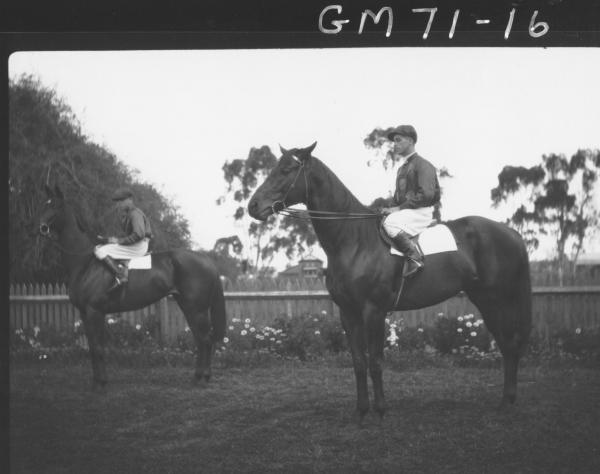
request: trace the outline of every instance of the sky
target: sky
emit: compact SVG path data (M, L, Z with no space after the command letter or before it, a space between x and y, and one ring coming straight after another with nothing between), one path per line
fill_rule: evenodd
M20 52L9 58L9 76L13 79L24 73L36 76L46 87L53 88L75 113L85 134L139 173L138 178L152 184L175 203L189 222L194 245L209 250L217 238L237 234L245 242L247 225L233 220L234 205L218 206L215 201L227 191L221 166L228 160L247 157L250 148L268 145L278 157L280 144L285 148L304 147L318 141L313 155L325 162L364 204L394 191L394 171L367 164L377 156L362 143L372 129L412 123L418 133L417 152L438 167L446 167L454 177L444 182L442 217L447 219L476 214L504 221L515 209L491 207L490 190L497 185L497 176L505 165L529 167L540 163L543 154L560 153L570 156L580 148L600 148L600 49L596 48L390 48L131 51ZM600 251L600 232L587 246L586 251ZM272 263L281 268L292 262L281 259ZM549 255L549 247L543 247L536 257ZM600 192L596 190L596 203L600 208ZM317 248L313 255L323 258L324 254Z

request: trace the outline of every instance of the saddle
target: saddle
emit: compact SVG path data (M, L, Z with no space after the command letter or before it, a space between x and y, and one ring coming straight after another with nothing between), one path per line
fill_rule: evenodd
M434 222L419 234L410 239L415 243L416 247L422 256L431 255L431 254L458 250L457 244L455 239L449 228L443 223ZM403 255L401 251L397 249L391 238L387 234L381 223L379 229L380 236L383 241L390 249L390 253L396 255Z
M143 256L130 259L115 259L119 264L125 266L130 270L135 269L141 269L139 270L148 269L152 269L152 253L150 252Z

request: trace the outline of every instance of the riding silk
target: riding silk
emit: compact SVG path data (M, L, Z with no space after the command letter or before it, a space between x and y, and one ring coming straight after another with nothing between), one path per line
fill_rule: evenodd
M118 243L114 244L99 245L95 247L94 252L97 258L101 260L108 256L117 259L130 259L143 256L148 252L148 247L152 232L148 219L142 211L136 207L132 207L124 212L120 217L121 226L126 236L118 238Z
M130 245L143 239L144 238L150 239L153 237L149 221L145 215L140 209L134 207L122 213L120 217L121 225L126 237L120 237L117 244L126 245Z
M454 251L458 250L455 238L446 225L440 224L426 229L418 235L416 242L423 255L427 255L444 252ZM389 253L396 255L404 255L392 246Z
M429 162L416 153L407 159L405 163L398 169L396 181L396 188L394 196L394 200L401 209L414 209L433 206L440 201L440 188L435 167Z

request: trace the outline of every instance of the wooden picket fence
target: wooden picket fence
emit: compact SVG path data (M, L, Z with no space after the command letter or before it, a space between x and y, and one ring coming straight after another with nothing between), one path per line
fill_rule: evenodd
M301 314L319 314L337 318L340 314L325 288L323 280L317 279L256 279L225 283L226 306L229 320L233 318L250 318L253 325L260 327L271 324L277 317L291 317ZM581 286L577 287L533 287L533 328L547 343L552 334L561 329L600 329L600 286ZM50 326L59 330L72 330L79 319L79 311L68 302L66 286L62 285L46 284L12 284L10 288L9 322L11 331L39 326ZM141 324L151 315L158 318L161 342L167 345L173 344L186 329L187 325L184 317L176 303L170 296L142 309L107 316L114 320L120 318L133 325ZM479 312L465 295L461 294L436 305L421 309L395 313L390 317L397 320L402 318L407 326L432 325L440 315L453 316L472 314L479 318Z

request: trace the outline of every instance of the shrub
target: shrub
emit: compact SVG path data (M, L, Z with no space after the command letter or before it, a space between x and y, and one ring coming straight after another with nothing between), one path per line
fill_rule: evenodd
M470 351L476 350L480 352L486 352L490 350L490 346L492 339L489 333L483 325L483 320L475 318L473 314L469 314L454 318L441 315L436 321L433 328L432 339L435 347L441 354L447 354L465 352L468 347Z
M559 352L564 352L578 358L587 359L595 359L600 360L600 329L594 329L586 330L579 327L574 330L562 329L554 334L551 338L551 344L555 346Z

